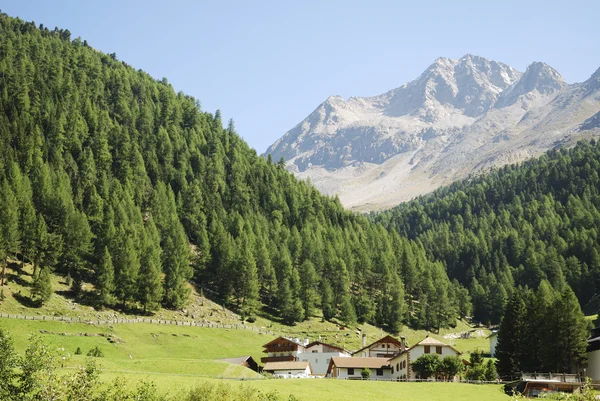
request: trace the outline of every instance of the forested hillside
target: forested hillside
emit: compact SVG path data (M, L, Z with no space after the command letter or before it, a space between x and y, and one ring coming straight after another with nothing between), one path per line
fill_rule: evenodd
M486 322L499 322L504 306L517 285L536 288L544 278L560 291L566 282L573 288L581 304L585 306L596 294L600 285L600 144L593 142L579 142L575 148L551 151L539 159L503 168L481 177L455 183L384 213L372 216L375 221L384 223L388 228L422 244L429 258L443 262L451 279L456 279L469 288L476 318Z
M219 113L202 112L198 99L174 91L166 79L158 81L110 55L101 54L79 38L71 40L69 30L50 29L2 15L0 21L0 251L4 265L9 260L32 262L38 272L47 268L73 280L73 295L102 307L155 310L161 307L180 308L186 304L191 283L207 295L251 318L260 307L292 324L322 310L325 318L337 317L347 322L368 321L395 331L402 324L431 328L449 325L460 314L469 314L470 302L466 289L448 279L442 263L428 261L423 247L343 209L338 200L320 195L310 184L296 180L283 166L261 158L237 135L232 121L224 130Z

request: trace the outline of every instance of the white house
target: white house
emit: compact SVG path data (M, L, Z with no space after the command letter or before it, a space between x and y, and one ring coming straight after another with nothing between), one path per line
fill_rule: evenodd
M411 363L421 356L428 354L437 354L442 359L448 356L457 356L461 353L449 345L430 337L426 337L426 338L413 346L404 350L389 360L389 364L391 369L391 378L398 380L412 380L417 379L416 373L411 368Z
M388 335L368 345L364 345L366 337L363 335L363 347L352 354L353 357L370 358L391 358L405 349L406 344L403 337L400 341L391 336Z
M587 377L591 378L594 383L600 382L600 328L596 328L592 330L590 339L588 340L587 355L587 367L585 371Z
M285 378L307 378L312 376L312 371L309 362L286 361L284 362L269 362L264 365L263 371L269 373L273 374L274 377Z
M332 357L327 372L327 377L342 379L362 379L361 371L366 368L371 371L370 380L389 380L391 377L391 368L389 364L389 358L363 357L354 357L350 358L342 357Z
M282 337L279 337L262 346L266 349L262 351L269 356L261 358L261 363L292 361L298 361L298 356L306 351L305 345L309 344L307 339L304 343L301 343L299 339L290 339Z
M351 357L351 354L346 350L340 347L334 345L323 343L319 341L315 341L306 345L304 350L305 351L296 355L297 360L309 362L314 375L324 376L327 372L332 357Z
M490 355L492 358L495 357L495 352L497 344L498 338L498 332L496 331L492 333L491 333L488 338L490 343Z

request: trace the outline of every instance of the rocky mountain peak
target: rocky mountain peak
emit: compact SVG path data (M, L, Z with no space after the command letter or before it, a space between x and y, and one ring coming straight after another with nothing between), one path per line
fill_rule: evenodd
M562 76L554 69L548 65L542 62L534 62L528 66L525 72L518 81L501 94L498 101L495 106L496 108L509 106L515 103L520 96L536 91L538 93L542 95L550 95L556 93L567 85Z

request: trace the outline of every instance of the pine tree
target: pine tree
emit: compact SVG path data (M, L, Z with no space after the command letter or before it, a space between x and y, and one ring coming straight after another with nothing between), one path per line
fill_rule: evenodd
M312 313L318 299L317 289L318 281L318 277L313 263L307 259L300 266L300 270L299 272L301 283L300 297L305 314L304 319L307 319Z
M18 205L14 193L5 179L0 186L0 216L3 216L0 220L0 230L2 234L0 236L1 243L0 248L3 252L4 256L2 272L2 276L0 282L0 286L5 285L6 279L6 268L8 261L8 254L15 253L19 250L20 242L19 222L18 213Z
M586 350L589 331L587 323L579 305L577 298L570 287L565 287L559 298L555 302L548 318L551 319L555 326L555 342L552 353L556 358L552 367L552 371L571 373L573 368L578 369L586 359L587 355Z
M103 306L111 306L114 302L114 297L113 293L115 289L114 276L114 269L111 256L106 245L96 271L96 286L95 284L99 304Z
M193 273L190 263L189 247L186 235L179 221L174 221L163 237L163 265L165 274L164 287L164 296L163 301L168 307L181 308L188 302L189 292L189 288L186 283L192 277Z
M137 285L137 299L142 305L145 313L149 310L155 310L159 308L162 297L162 274L160 241L158 232L151 218L146 224L144 239L140 260L140 267Z
M525 355L525 320L526 310L523 298L522 290L516 289L506 306L498 333L498 341L495 354L498 374L503 378L509 380L513 377L516 377L521 370L521 363L522 359Z
M35 278L32 285L31 294L31 298L36 301L41 305L42 305L49 301L52 295L53 291L52 287L51 276L49 268L45 267L39 270L39 274Z

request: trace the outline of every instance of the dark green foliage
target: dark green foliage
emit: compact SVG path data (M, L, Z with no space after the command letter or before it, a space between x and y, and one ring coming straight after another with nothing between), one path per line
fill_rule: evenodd
M368 368L363 368L361 371L361 377L366 380L370 379L371 375L371 370Z
M432 376L436 375L440 370L441 366L441 362L437 354L426 354L419 357L411 363L411 367L413 371L417 374L418 378L423 379L427 379Z
M104 357L104 354L102 350L97 346L95 346L95 347L89 350L87 354L87 356L96 357Z
M12 339L6 331L0 328L0 399L5 400L17 400L17 395L18 393L15 381L17 375L16 370L19 366L20 360L14 349Z
M460 373L464 365L460 357L456 356L445 356L440 362L440 371L444 376L446 380L451 380Z
M463 286L451 284L441 264L430 261L422 244L410 241L344 209L338 199L321 195L310 183L299 181L279 163L258 156L237 134L232 120L224 130L219 111L212 114L200 109L199 100L175 91L165 78L159 81L118 61L115 55L102 54L60 30L52 31L0 14L0 144L0 209L0 255L5 263L8 256L33 262L35 267L51 268L73 279L75 293L93 282L98 306L119 305L151 311L159 307L180 308L188 302L191 285L246 317L252 317L263 304L290 324L322 311L325 319L340 318L348 323L358 320L377 324L395 332L403 323L434 330L452 323L458 314L471 310Z
M77 348L74 354L77 355L81 355L82 353L82 351L80 347L77 347Z
M521 371L554 372L568 373L585 363L587 339L589 335L588 325L573 292L569 286L564 286L560 292L552 288L548 282L543 281L537 291L526 291L520 288L516 290L508 304L498 334L498 342L496 350L498 376L508 379L518 376Z
M43 267L45 268L40 269L38 274L36 275L32 284L31 293L31 298L35 301L42 305L49 301L53 293L51 278L51 274L48 267Z
M386 212L372 216L374 221L383 223L386 227L421 243L430 259L442 261L449 276L468 288L472 299L474 316L478 321L497 323L516 284L536 288L542 280L546 280L559 291L566 283L573 289L581 305L586 305L594 295L600 291L600 151L600 143L593 142L579 142L573 149L552 150L539 159L501 168L485 175L458 182ZM412 281L404 278L406 288L411 289ZM404 270L411 270L411 263L405 263ZM408 253L403 259L412 259Z

